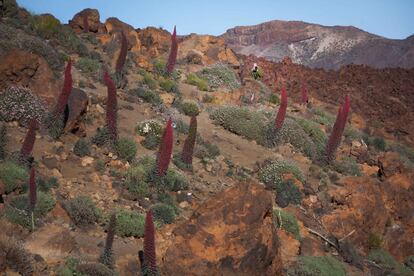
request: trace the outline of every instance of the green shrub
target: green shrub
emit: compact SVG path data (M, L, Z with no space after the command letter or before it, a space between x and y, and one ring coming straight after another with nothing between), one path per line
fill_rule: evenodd
M86 275L95 276L116 276L117 274L112 270L105 265L101 263L80 263L80 264L76 266L76 274L72 275L74 276L81 276Z
M387 147L387 145L383 137L374 137L370 142L369 144L374 146L374 148L380 151L385 151Z
M157 82L154 78L152 74L146 71L144 71L143 74L143 79L142 83L146 85L149 89L156 89L157 87Z
M207 141L205 141L202 139L198 139L195 146L194 156L201 159L207 158L209 159L213 159L220 155L220 151L217 145Z
M154 68L154 72L158 75L160 76L164 76L166 75L166 71L165 70L166 64L165 60L159 59L155 60L154 60L153 64Z
M137 149L137 147L134 141L130 139L126 138L120 138L117 142L116 146L116 150L117 154L119 157L120 158L127 161L132 161L135 157Z
M161 191L176 191L183 190L188 188L188 183L184 176L171 169L168 169L166 175L160 178L156 179L157 188Z
M131 91L131 93L132 93L143 100L148 103L150 103L153 105L157 105L162 103L162 101L158 93L141 87Z
M175 132L179 133L180 134L188 134L189 130L189 124L188 124L183 121L184 120L178 119L176 120L175 121Z
M157 203L151 207L152 212L155 220L157 220L165 224L169 224L173 222L174 222L176 216L175 211L173 207L167 204L161 203Z
M9 206L6 207L5 213L6 217L9 221L13 223L18 224L30 230L32 226L31 221L31 214L29 201L27 193L16 197L11 200ZM55 201L51 194L38 191L36 205L34 210L35 224L37 224L37 218L41 218L45 216L48 212L54 208L56 202Z
M81 157L86 156L90 154L90 145L89 143L86 139L82 138L81 138L75 143L73 151L74 153L74 154Z
M136 166L134 165L129 168L127 172L126 177L125 185L128 190L130 194L136 198L143 198L149 196L149 187L147 182L146 182L148 178L147 176L147 172L143 166Z
M203 69L199 72L196 73L200 78L206 80L210 88L215 89L224 86L231 90L236 89L240 87L240 82L239 82L235 73L231 68L226 65L221 63L216 64L211 66Z
M140 135L141 136L146 136L152 134L154 134L158 136L161 136L164 129L160 122L159 122L155 120L147 120L139 123L135 129L136 133Z
M106 127L102 127L104 128L98 128L96 134L91 138L91 142L96 145L100 147L106 145L111 141L109 132Z
M286 180L288 181L284 181L280 184L276 184L275 186L276 194L276 202L279 206L283 208L288 206L290 203L295 204L301 204L302 199L302 195L298 187L294 184L293 180Z
M383 239L382 235L375 233L370 233L368 239L368 244L369 248L375 250L375 249L379 249L381 248L383 243Z
M54 38L59 34L61 28L61 24L59 20L50 15L44 15L40 16L34 15L36 16L32 16L31 21L31 26L30 26L37 35L45 39L49 39Z
M278 209L273 211L273 216L274 222L277 227L281 228L290 233L294 236L295 239L299 240L301 239L299 226L295 216L290 213L284 211L280 209Z
M288 174L292 174L297 179L302 182L304 182L304 177L302 173L298 167L294 163L283 161L272 161L268 164L259 170L259 179L265 184L267 188L274 189L278 186L283 185L283 175Z
M362 175L360 168L358 164L353 157L345 157L340 161L335 161L333 164L334 169L338 172L345 175L360 176Z
M100 63L98 60L85 57L84 58L80 58L76 63L75 66L83 73L90 76L94 75L99 71L100 67Z
M314 115L315 116L314 119L317 123L324 125L328 125L329 126L333 125L335 121L335 117L330 114L329 114L324 110L320 108L312 108L311 111Z
M368 256L368 259L372 261L382 268L381 269L385 274L383 275L396 275L409 276L414 274L412 270L408 267L404 265L397 262L392 255L391 255L386 251L381 249L377 249L370 252Z
M49 192L52 188L56 188L59 187L59 183L57 178L52 176L53 177L48 178L48 180L46 180L40 177L37 177L36 181L38 189L41 191L45 192Z
M295 118L295 121L300 125L307 135L308 135L315 145L319 155L323 153L324 153L327 141L327 137L325 133L320 129L319 125L309 120L304 119L300 118Z
M205 103L212 103L214 101L214 97L210 95L206 94L205 94L202 99L202 102Z
M80 196L75 198L68 201L65 205L66 210L74 223L79 226L87 225L92 224L98 221L101 217L101 213L100 211L93 202L90 197L86 196Z
M191 73L192 74L187 75L187 79L186 81L188 84L197 86L197 88L201 91L208 91L208 85L206 80L202 79L195 74Z
M5 187L5 190L6 194L11 192L18 188L20 186L22 186L27 182L28 176L27 172L25 168L13 162L9 161L5 161L5 162L0 163L0 180L4 183Z
M317 276L346 276L347 274L344 265L340 262L334 258L330 256L299 256L297 265L293 270L288 272L288 275L296 275Z
M154 150L158 148L160 143L161 143L161 137L153 134L148 134L142 142L141 140L141 145L145 147L145 148L150 150Z
M273 104L277 104L276 105L280 104L280 99L278 95L276 94L271 94L269 98L269 102Z
M198 105L194 102L185 102L181 104L181 109L185 115L190 116L190 117L199 115L200 111Z
M46 109L45 105L41 99L30 90L26 88L11 86L0 94L0 120L8 122L13 121L17 121L24 126L28 126L28 124L31 119L35 119L39 122L42 122L44 120L46 113Z
M144 227L145 219L144 215L141 214L134 211L130 211L121 209L117 209L116 212L116 224L115 231L116 235L123 237L143 237L144 231Z
M167 92L174 92L174 91L176 84L173 80L169 79L164 79L160 81L159 84L162 89Z
M27 276L25 275L34 275L34 259L32 254L27 250L25 248L21 242L11 236L6 235L2 233L0 235L0 254L2 257L1 267L2 275L10 275L10 274ZM5 272L8 270L10 273Z

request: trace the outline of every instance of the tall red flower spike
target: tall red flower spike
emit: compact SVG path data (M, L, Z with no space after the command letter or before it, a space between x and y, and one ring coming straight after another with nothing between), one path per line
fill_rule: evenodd
M185 141L182 153L181 158L183 162L189 165L192 165L192 161L194 148L196 140L197 128L197 121L196 116L192 116L190 121L189 132L187 137Z
M275 121L275 131L279 131L282 128L283 124L286 114L287 106L288 102L286 89L284 87L281 92L281 102L280 107L277 114Z
M302 86L301 95L301 99L302 103L306 104L308 101L308 92L305 86Z
M117 132L117 101L116 88L114 84L107 71L105 71L104 76L104 81L107 87L107 92L106 115L106 125L108 129L111 139L113 143L116 143L118 137Z
M334 124L333 129L329 138L326 148L326 157L328 162L334 159L334 155L336 150L339 146L340 145L342 136L345 129L346 123L350 108L350 102L349 95L346 95L345 100L343 106L339 108L335 123Z
M174 26L174 30L172 35L171 38L171 46L168 61L166 65L166 69L167 73L171 74L173 71L174 67L176 63L177 56L178 50L178 44L176 36L176 26Z
M172 120L170 117L165 128L162 138L162 139L157 157L157 170L158 176L163 176L165 175L169 165L171 157L173 144L173 133Z
M124 32L121 32L121 47L120 51L116 64L116 73L120 74L122 71L123 67L124 67L127 55L128 47L128 43L126 35L125 36Z
M25 163L30 156L32 152L34 145L36 137L37 122L35 119L31 119L29 123L29 129L26 135L20 151L20 161Z
M152 214L151 210L148 210L146 217L144 229L144 266L147 271L149 275L155 275L157 271L156 259L155 238L155 232Z
M33 166L30 171L29 186L29 203L31 210L34 210L37 200L37 190L35 176L35 170Z
M56 107L56 113L61 115L64 111L69 98L69 96L72 90L72 73L71 75L72 62L73 61L69 60L65 69L64 76L64 83L63 88L60 95L59 96Z

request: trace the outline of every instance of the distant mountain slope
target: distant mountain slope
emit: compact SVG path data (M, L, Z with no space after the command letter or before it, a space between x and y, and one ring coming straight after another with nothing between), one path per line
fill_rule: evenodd
M390 67L398 67L409 68L414 67L414 35L402 40L389 39L368 33L352 26L336 26L330 27L296 21L282 21L276 20L252 26L240 26L228 30L221 36L234 51L247 55L251 54L274 61L279 61L288 55L294 62L309 66L328 69L336 69L343 65L350 64L364 64L379 68Z

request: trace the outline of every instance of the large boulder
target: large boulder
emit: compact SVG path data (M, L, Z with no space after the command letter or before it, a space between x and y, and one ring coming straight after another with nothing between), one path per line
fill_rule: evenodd
M126 35L128 42L128 48L133 52L139 52L141 47L141 43L138 34L132 26L128 24L123 22L117 18L113 17L106 19L105 26L109 35L112 35L117 34L122 32Z
M83 10L75 15L72 19L73 20L69 20L69 26L77 33L86 32L90 32L102 34L106 32L105 26L104 24L100 22L100 15L98 10L94 9L89 9L89 8ZM84 29L87 28L87 31Z
M69 132L76 133L80 135L85 135L85 126L83 122L83 117L86 113L88 105L88 97L86 93L81 89L73 88L69 97L68 102L68 107L69 111L68 118L65 125L65 132Z
M162 273L166 275L281 275L282 262L280 256L280 250L276 230L272 221L272 198L270 192L266 191L262 185L241 183L236 186L217 194L198 207L189 219L176 227L172 233L171 242L162 259L161 268Z
M1 91L12 85L17 85L27 87L35 94L41 98L47 103L51 105L55 102L61 89L59 83L55 78L53 73L45 59L34 54L20 50L12 50L7 54L0 58L0 91Z

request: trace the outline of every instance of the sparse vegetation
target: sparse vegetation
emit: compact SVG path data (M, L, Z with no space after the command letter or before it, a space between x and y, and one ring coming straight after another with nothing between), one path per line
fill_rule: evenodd
M159 203L152 206L151 209L155 220L159 221L165 224L169 224L173 222L174 221L176 216L175 211L173 207L167 204L163 203Z
M207 81L208 85L211 89L216 89L222 86L227 87L230 91L236 89L240 87L240 83L237 78L234 72L231 68L226 65L221 63L216 64L211 66L203 69L196 74L201 78Z
M283 176L287 174L291 174L297 179L302 182L304 182L304 177L302 173L298 167L294 163L283 161L271 161L259 171L259 179L267 185L265 186L271 189L276 189L277 186L283 185L284 180Z
M302 195L299 189L295 184L294 181L289 179L289 180L284 181L280 184L276 184L275 186L276 194L276 202L279 206L283 208L288 206L290 203L295 204L301 204L302 199Z
M15 190L19 187L23 186L23 184L27 182L28 176L28 175L25 168L11 161L6 161L1 163L0 164L0 180L3 182L5 186L5 190L6 194L11 192Z
M158 105L162 103L162 101L158 93L148 89L142 88L144 87L140 87L136 89L129 92L133 94L140 98L146 102L150 103L153 105Z
M90 146L89 142L85 139L84 138L80 138L75 144L73 150L74 154L80 157L82 157L86 156L90 154Z
M125 210L121 209L117 209L115 213L116 213L116 219L117 223L115 228L116 230L116 235L123 237L142 237L144 233L144 224L145 220L144 215L134 211Z
M298 262L296 266L288 272L288 275L296 275L319 276L333 276L331 275L340 276L347 276L346 271L344 265L340 262L334 258L330 256L301 256L298 258Z
M194 116L198 116L200 112L198 105L194 102L190 101L186 101L181 104L181 108L182 112L187 116L191 116L190 117Z
M101 218L101 212L95 205L91 199L87 196L80 196L70 200L65 204L65 208L69 215L72 220L76 225L81 226L92 224L96 222Z
M159 83L159 84L161 88L162 89L167 92L174 92L176 84L173 80L169 79L161 79Z
M99 71L100 67L100 63L98 60L86 57L83 57L78 60L75 65L82 73L88 76L95 76Z
M197 88L201 91L208 91L208 85L207 81L201 78L195 74L191 73L192 74L187 75L187 79L186 81L188 84L197 86Z
M135 157L137 149L137 147L134 141L130 139L123 137L118 140L116 146L116 151L118 156L122 159L131 162Z
M340 173L345 175L360 176L362 175L359 165L354 158L350 157L345 157L340 161L334 161L332 165L336 171Z
M0 256L2 256L2 262L0 267L1 271L7 268L11 269L15 272L19 273L19 275L33 275L34 272L33 259L32 255L25 249L21 243L14 238L4 235L2 232L0 235Z
M294 236L295 239L299 240L301 239L299 227L298 223L294 215L291 214L280 209L277 209L273 211L273 215L275 226L281 228L290 233Z
M368 256L368 259L372 261L376 264L381 267L381 269L385 274L386 275L401 275L406 276L413 275L413 271L408 267L403 264L398 263L387 251L381 249L378 249L371 251Z

